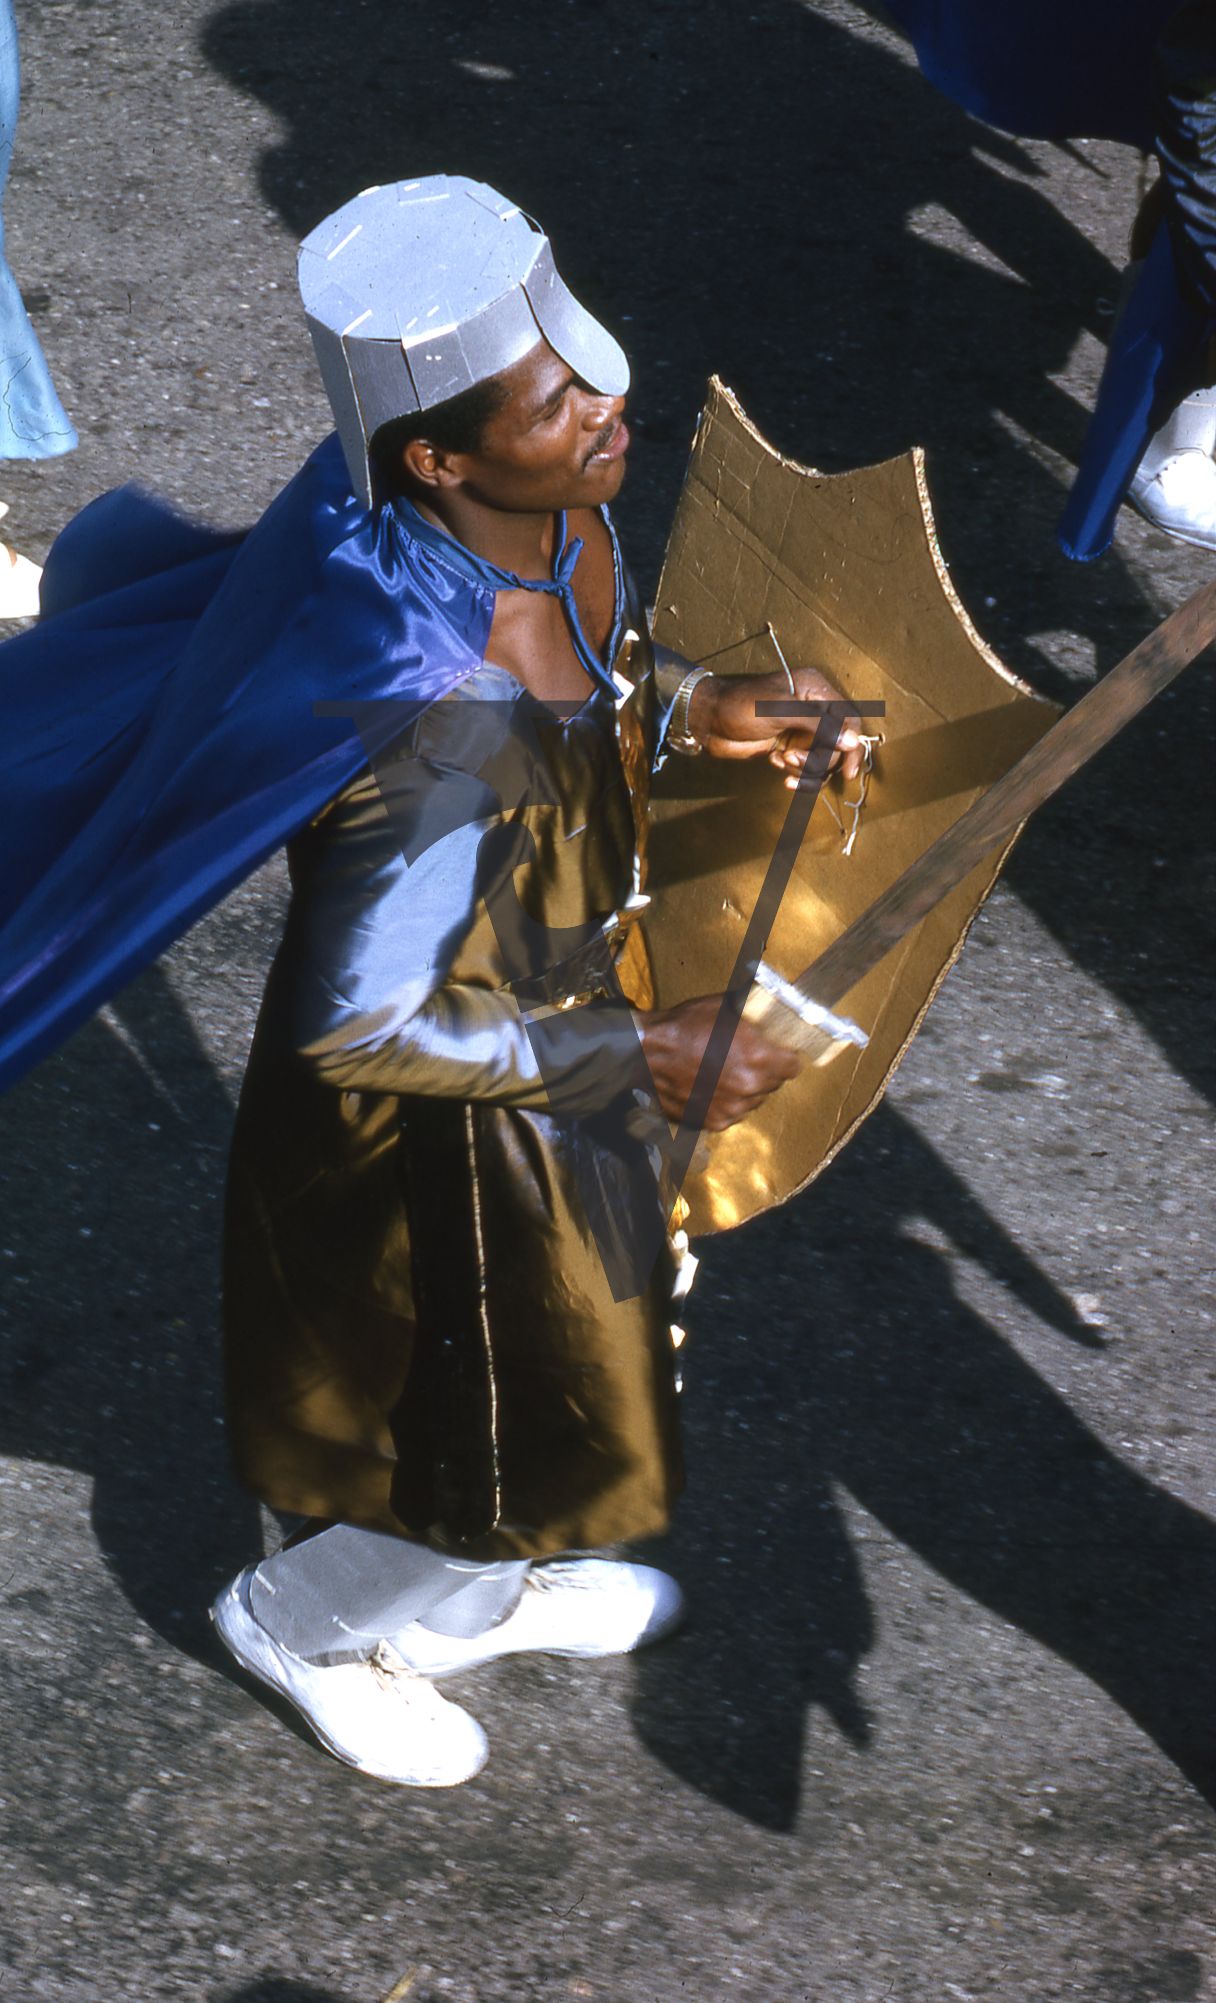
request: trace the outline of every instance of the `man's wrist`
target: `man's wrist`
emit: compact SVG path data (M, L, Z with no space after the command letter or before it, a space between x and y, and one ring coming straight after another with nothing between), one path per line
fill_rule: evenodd
M713 722L721 689L721 678L711 673L697 683L689 702L688 725L690 733L704 750L714 733Z
M697 755L704 747L710 734L708 724L714 701L712 691L715 678L709 669L694 666L684 677L677 689L666 731L666 744L670 749L687 756Z

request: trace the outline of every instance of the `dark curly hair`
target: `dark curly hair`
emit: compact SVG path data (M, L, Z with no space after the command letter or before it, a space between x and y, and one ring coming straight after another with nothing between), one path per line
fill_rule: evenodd
M410 481L401 457L406 444L422 437L443 452L468 453L480 450L486 425L507 400L508 391L500 376L491 376L428 410L410 412L379 427L368 444L374 500L381 503L410 492Z

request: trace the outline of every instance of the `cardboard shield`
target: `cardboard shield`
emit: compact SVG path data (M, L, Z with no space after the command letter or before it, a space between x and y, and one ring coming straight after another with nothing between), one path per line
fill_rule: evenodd
M786 980L800 972L1045 732L1060 712L1013 676L979 638L952 588L937 545L920 449L861 471L826 476L782 458L758 433L728 389L715 379L698 430L663 569L653 623L656 640L728 674L769 673L781 666L772 635L790 664L817 666L850 698L886 706L863 730L879 739L852 845L847 842L857 789L830 782L817 802L763 955ZM868 1048L831 1044L829 1061L810 1063L747 1121L707 1141L683 1188L692 1233L726 1229L790 1197L819 1174L874 1107L951 965L1011 846L1009 840L984 861L838 1007L870 1034ZM659 1006L725 990L731 980L744 931L765 880L792 797L765 760L744 764L671 756L654 782L648 885L654 901L646 925Z

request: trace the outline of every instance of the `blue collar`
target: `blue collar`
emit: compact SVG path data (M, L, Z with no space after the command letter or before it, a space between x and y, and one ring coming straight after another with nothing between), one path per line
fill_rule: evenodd
M424 547L433 558L469 583L492 591L521 590L555 595L563 606L579 662L597 685L615 696L617 692L610 672L585 636L574 597L573 576L584 545L582 538L567 539L567 517L563 510L556 517L554 565L549 579L528 579L493 564L426 519L408 499L399 495L391 504L393 515L406 537ZM618 540L607 508L600 510L610 536L614 563L615 597L613 624L608 647L609 659L616 657L624 609L623 572Z

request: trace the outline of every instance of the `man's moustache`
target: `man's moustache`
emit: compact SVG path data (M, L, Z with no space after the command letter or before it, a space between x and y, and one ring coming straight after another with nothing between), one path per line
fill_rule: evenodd
M620 421L617 420L604 429L597 437L586 457L585 464L602 452L612 443L620 428Z

